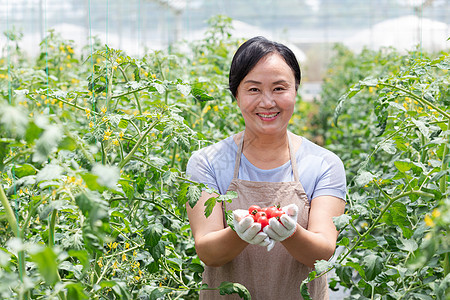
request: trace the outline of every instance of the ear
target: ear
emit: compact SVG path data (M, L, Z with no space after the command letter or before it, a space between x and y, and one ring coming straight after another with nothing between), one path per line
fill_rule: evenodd
M239 108L240 106L240 102L239 98L240 98L237 92L236 93L236 97L233 98L235 99L238 106Z

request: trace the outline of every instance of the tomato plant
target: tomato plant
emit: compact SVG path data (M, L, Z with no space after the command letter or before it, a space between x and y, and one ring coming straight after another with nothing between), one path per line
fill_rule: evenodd
M3 52L9 55L1 59L0 74L4 80L0 81L0 169L1 173L0 198L2 205L0 261L0 294L2 299L15 298L105 299L170 298L196 299L201 286L202 264L196 255L185 209L186 202L193 206L199 198L202 186L189 180L184 173L185 166L192 151L221 138L241 125L237 117L235 122L223 122L226 118L237 116L238 111L229 96L217 102L227 91L222 85L226 77L219 73L238 43L225 35L229 19L218 17L212 21L208 35L225 34L218 45L215 39L207 38L195 45L196 52L191 54L158 52L149 53L141 58L127 56L124 52L93 41L91 47L80 49L51 30L41 45L41 55L34 61L23 56L19 48L14 49L8 44ZM238 284L224 283L219 289L221 293L236 293L248 299L248 291ZM21 36L8 34L11 40Z
M439 54L431 56L418 52L400 55L394 51L385 50L378 52L364 52L359 56L352 54L350 59L342 57L335 61L334 67L350 65L356 78L346 79L348 72L339 73L344 75L329 78L323 91L344 82L349 89L343 93L336 106L334 127L325 128L323 132L335 152L344 158L349 178L348 209L346 214L334 220L338 229L343 230L337 243L344 249L334 262L321 261L316 264L316 269L305 282L334 269L338 277L332 279L331 287L339 283L350 290L350 298L409 299L445 299L449 297L450 277L448 225L443 219L448 220L449 173L448 168L450 159L448 150L450 137L449 90L448 72L450 65L448 54ZM304 298L308 298L304 284Z

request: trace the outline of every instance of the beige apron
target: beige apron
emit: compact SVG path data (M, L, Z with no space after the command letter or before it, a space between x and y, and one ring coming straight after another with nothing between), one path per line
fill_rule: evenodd
M313 269L295 260L288 252L281 243L277 242L272 250L268 253L265 247L250 244L232 261L220 267L210 267L206 266L203 275L203 283L207 283L209 287L218 287L222 281L237 282L244 285L249 291L253 300L262 300L281 299L288 300L301 299L300 286L302 282ZM307 228L309 216L310 204L302 185L299 180L295 157L292 146L289 139L290 159L294 177L294 182L261 182L242 180L238 178L240 162L243 149L243 141L244 133L242 136L235 161L234 174L228 190L237 192L238 196L231 203L227 203L223 210L247 209L251 205L256 204L263 207L279 204L283 207L294 202L299 207L298 222L303 228ZM326 276L322 276L308 284L308 289L313 300L329 299ZM205 290L200 292L200 299L241 299L237 294L221 296L217 290Z

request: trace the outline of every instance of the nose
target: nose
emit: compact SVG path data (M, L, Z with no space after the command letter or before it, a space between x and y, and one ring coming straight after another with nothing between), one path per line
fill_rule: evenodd
M261 99L259 105L260 107L269 108L273 107L276 105L275 100L272 93L264 92L263 94L262 92Z

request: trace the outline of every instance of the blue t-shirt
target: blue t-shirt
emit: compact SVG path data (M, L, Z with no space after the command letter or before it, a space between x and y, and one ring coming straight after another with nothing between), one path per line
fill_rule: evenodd
M339 157L330 151L313 143L302 136L302 142L295 154L298 169L299 179L310 201L316 197L321 196L334 196L345 200L346 192L346 177L343 164ZM232 136L219 142L194 152L189 160L186 171L191 180L204 184L208 187L216 190L221 194L225 195L233 177L234 167L238 148ZM242 154L239 170L239 179L254 181L271 182L285 182L294 181L293 174L290 161L276 168L268 170L261 169L256 167L247 160L244 154Z

